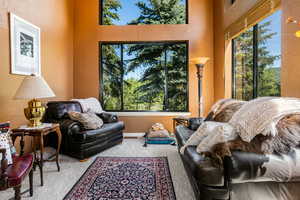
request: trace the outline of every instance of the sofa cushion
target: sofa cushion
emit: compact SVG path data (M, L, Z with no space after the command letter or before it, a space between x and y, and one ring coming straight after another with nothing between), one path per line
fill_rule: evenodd
M104 124L100 129L92 130L86 130L82 131L77 134L74 134L74 139L78 142L87 142L93 140L100 140L101 138L105 138L115 133L117 133L123 130L125 126L124 127L124 122L120 121L119 122L111 123Z
M78 112L82 112L82 110L80 105L78 102L68 101L51 101L53 102L48 102L45 116L46 122L48 118L49 119L55 119L57 120L62 119L69 118L68 113L69 112L74 111Z

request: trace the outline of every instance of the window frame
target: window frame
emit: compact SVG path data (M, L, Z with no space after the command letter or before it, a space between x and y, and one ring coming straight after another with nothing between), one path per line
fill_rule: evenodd
M253 38L252 46L253 48L253 70L252 68L253 74L253 99L257 98L258 96L258 24L257 24L253 26L253 32L252 30ZM235 57L235 40L237 38L232 39L232 98L236 98L236 75L235 70L236 66Z
M186 102L186 108L183 110L173 111L175 110L105 110L108 112L129 113L158 113L184 113L189 112L189 60L189 41L185 40L181 41L116 41L118 42L112 41L101 41L97 44L99 44L99 90L100 88L99 95L99 99L102 105L104 101L103 93L104 89L103 88L104 85L103 80L103 75L102 48L103 45L107 45L134 44L184 44L186 45L186 54L185 52L186 60L185 58L186 67L185 65L186 71ZM122 64L123 66L123 61Z
M103 6L104 0L100 0L98 1L99 3L99 25L108 26L125 26L123 25L107 25L103 23L103 8L102 10ZM185 23L183 24L189 24L189 0L185 0L186 4L185 2L186 7L185 11L186 11L185 15L186 15ZM176 24L159 24L162 25L176 25ZM144 24L147 25L153 25L151 24ZM128 25L131 26L135 26L135 25ZM141 25L137 25L136 26L140 26ZM177 26L178 25L180 24L177 24Z
M258 73L259 75L258 69L259 71L258 61L259 57L258 50L259 46L258 41L258 31L259 23L257 23L257 24L253 26L253 32L252 30L253 36L253 60L253 99L259 97L258 94L258 84L259 80ZM236 75L235 70L236 66L235 57L235 39L237 38L233 38L231 43L232 47L232 98L236 98ZM282 51L281 54L282 56Z

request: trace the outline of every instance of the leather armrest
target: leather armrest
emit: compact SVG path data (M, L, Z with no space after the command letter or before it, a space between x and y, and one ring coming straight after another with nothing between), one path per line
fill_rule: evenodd
M203 122L204 120L204 118L190 118L188 121L188 128L192 130L196 131Z
M260 177L263 176L266 170L263 166L265 162L266 162L270 161L268 157L264 155L252 153L247 152L233 151L232 156L228 156L225 158L226 160L224 163L224 168L227 173L227 175L229 179L248 180L252 180Z
M118 122L118 116L110 113L104 112L105 113L97 114L98 118L99 116L103 121L105 123L111 123Z
M81 132L83 128L83 125L81 123L74 121L70 119L62 119L64 120L60 120L56 122L60 124L60 127L62 134L73 135L73 134L77 134Z

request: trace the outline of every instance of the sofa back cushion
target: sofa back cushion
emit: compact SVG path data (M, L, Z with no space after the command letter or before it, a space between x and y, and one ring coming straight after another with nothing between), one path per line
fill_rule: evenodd
M78 112L83 112L79 103L74 101L50 101L52 102L48 102L45 116L46 120L58 120L62 119L69 118L68 113L73 111Z

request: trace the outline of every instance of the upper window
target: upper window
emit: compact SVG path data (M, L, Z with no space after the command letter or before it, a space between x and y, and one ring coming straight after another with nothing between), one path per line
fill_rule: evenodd
M277 11L272 15L268 17L233 40L233 97L237 99L246 100L250 100L257 97L268 96L280 96L280 86L281 52L281 11Z
M147 42L143 43L101 43L101 61L100 65L101 77L101 86L100 91L102 103L106 111L162 111L183 112L188 111L188 68L187 42Z
M101 17L100 21L102 25L131 25L154 24L187 24L188 20L187 15L187 0L165 0L161 1L153 0L100 0L100 9Z

